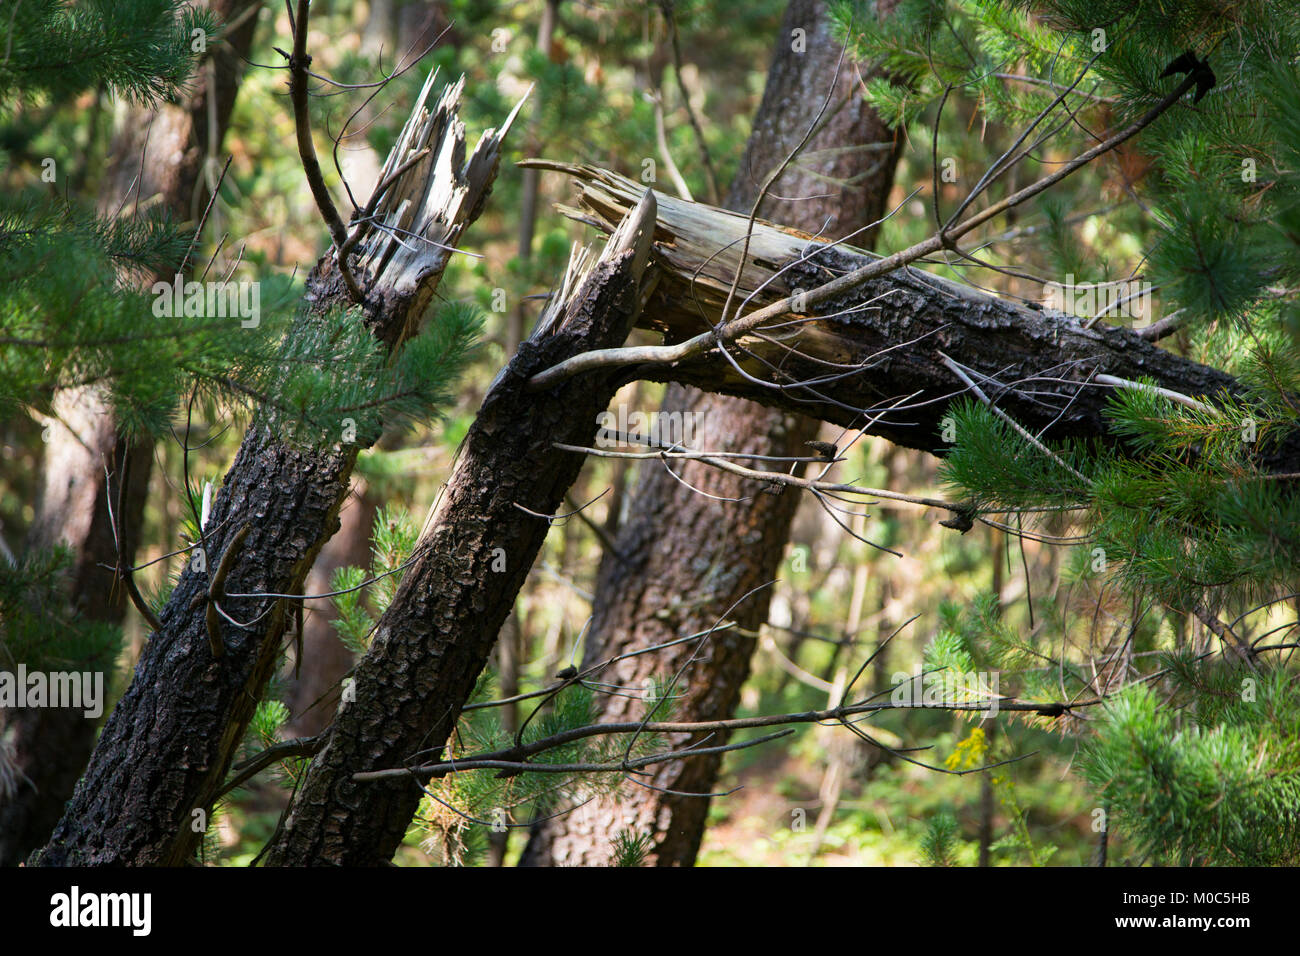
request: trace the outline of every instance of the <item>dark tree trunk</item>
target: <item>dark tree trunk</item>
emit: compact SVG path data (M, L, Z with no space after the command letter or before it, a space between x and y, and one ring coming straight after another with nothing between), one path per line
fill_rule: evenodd
M565 289L494 384L457 455L457 462L416 547L421 557L411 566L378 626L370 649L356 670L354 699L344 704L300 786L266 857L267 865L384 865L391 859L407 829L423 792L413 781L357 783L352 773L402 766L418 752L438 752L444 747L548 531L549 520L583 465L583 456L556 451L553 443L591 442L597 432L597 419L622 381L615 375L584 376L541 396L526 389L529 377L552 362L587 350L621 344L636 319L654 218L654 197L648 192L611 240L600 260L575 285Z
M29 547L43 549L62 544L74 555L68 586L73 606L86 619L121 625L126 613L126 594L111 568L134 563L153 460L152 442L129 442L120 432L99 388L87 387L66 391L55 399L59 418L47 445ZM134 215L131 197L158 201L180 221L193 221L207 202L208 190L201 176L203 160L219 149L231 115L256 26L259 0L213 0L205 5L232 28L200 68L187 103L129 110L113 139L99 206L102 215ZM0 803L0 865L14 865L48 838L95 745L96 722L71 709L21 710L0 715L0 736L7 736L21 784L18 790ZM112 661L84 662L87 668L109 670ZM118 535L109 514L110 493Z
M217 623L223 653L213 656L207 597L212 577L233 544L226 593L297 594L319 550L338 525L338 513L360 445L343 443L310 449L289 441L261 414L247 433L213 505L205 543L207 570L188 565L161 616L162 629L152 635L129 687L108 720L86 771L38 863L45 865L146 864L179 865L191 860L214 800L281 650L289 608L279 599L226 599L222 609L247 626ZM429 112L420 98L386 168L393 169L426 144L432 152L392 183L376 209L376 218L432 241L398 248L387 233L364 225L356 262L382 264L368 279L366 307L373 334L389 348L396 348L417 329L457 240L479 212L496 173L503 132L486 134L466 161L464 131L455 115L462 89L457 84ZM308 278L307 304L298 328L320 322L327 308L349 302L331 249Z
M777 577L798 498L793 488L776 495L761 493L755 482L697 463L682 463L679 482L658 462L644 464L630 516L600 568L583 666L708 629L725 617L753 633L766 621L771 589L749 593ZM853 70L844 68L831 88L841 50L830 35L827 12L821 0L794 0L787 9L748 147L726 206L748 214L767 175L800 143L818 106L829 97L825 119L802 153L773 186L760 215L830 239L840 238L880 219L897 159L892 135L861 99ZM659 766L649 787L626 784L617 795L600 797L573 813L552 818L535 829L521 861L523 865L609 865L614 856L613 841L623 829L652 836L651 862L660 866L691 866L698 851L709 806L706 794L713 791L722 755L714 754ZM744 401L672 385L660 411L700 415L694 447L775 456L808 456L820 422ZM728 630L713 634L675 687L674 720L720 720L733 716L754 648L754 640ZM623 660L600 674L600 680L636 688L652 677L667 679L684 665L696 647L690 642ZM637 718L641 704L625 695L605 696L600 720L613 722ZM795 53L790 39L795 28L806 30L807 50ZM694 741L690 734L672 738L675 749ZM871 234L860 234L858 244L869 244Z

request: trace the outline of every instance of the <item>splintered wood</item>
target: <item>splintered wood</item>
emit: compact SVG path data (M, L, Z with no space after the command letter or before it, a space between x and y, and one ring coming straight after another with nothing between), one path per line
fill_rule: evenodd
M664 333L670 342L699 333L719 320L744 249L750 217L704 204L682 200L656 192L658 219L655 235L657 262L663 271L651 308L638 324ZM744 313L785 297L797 289L812 289L809 280L827 281L876 257L846 244L832 247L805 233L756 218L749 240L746 262L728 317L735 315L737 302L745 302ZM579 194L578 207L557 203L557 210L609 234L647 190L645 186L599 167L528 159L519 165L565 173L575 179ZM819 259L819 264L798 261L809 256ZM791 277L803 280L791 285Z
M388 313L382 325L391 329L394 309L403 313L398 335L382 334L391 344L413 333L466 227L476 219L498 169L502 143L525 100L519 102L499 129L487 129L467 160L465 126L457 116L464 88L464 77L445 88L432 110L426 108L437 74L434 70L429 76L394 147L390 151L371 199L349 225L345 252L353 250L352 266L368 278L367 302Z

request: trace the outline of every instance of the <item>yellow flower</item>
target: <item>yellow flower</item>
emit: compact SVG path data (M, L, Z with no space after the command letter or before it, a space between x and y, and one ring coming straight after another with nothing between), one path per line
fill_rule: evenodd
M968 736L957 745L953 752L945 759L945 768L952 770L964 770L983 765L987 749L987 741L984 731L979 727L973 727Z

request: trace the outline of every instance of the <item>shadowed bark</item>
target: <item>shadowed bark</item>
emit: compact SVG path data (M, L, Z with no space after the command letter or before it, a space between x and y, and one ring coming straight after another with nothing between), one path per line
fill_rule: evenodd
M777 576L799 495L791 488L779 494L762 493L757 483L692 461L675 468L681 482L657 462L647 462L614 548L602 558L583 666L707 630L724 617L752 633L766 620L771 590L764 586ZM766 177L798 146L818 105L830 98L821 127L770 191L759 211L765 216L834 240L868 226L881 217L896 161L894 138L859 96L857 77L847 64L834 81L840 48L830 35L827 12L821 0L794 0L787 9L745 157L727 200L728 208L748 214ZM710 801L701 795L714 791L721 753L657 766L649 787L627 782L616 795L601 796L570 814L555 817L534 828L521 865L611 865L615 838L624 831L652 836L649 862L659 866L692 865L700 846ZM774 456L807 456L821 423L803 416L671 384L660 412L699 415L693 447ZM673 720L723 720L734 715L754 647L753 639L727 630L711 635L675 689ZM666 679L684 666L697 648L690 642L623 660L600 674L600 680L636 689L652 678ZM643 705L623 694L602 697L601 722L639 719ZM806 31L807 49L796 54L789 38L797 27ZM703 735L672 735L674 749L697 743ZM859 243L869 244L873 231L860 234ZM726 743L715 733L708 745Z

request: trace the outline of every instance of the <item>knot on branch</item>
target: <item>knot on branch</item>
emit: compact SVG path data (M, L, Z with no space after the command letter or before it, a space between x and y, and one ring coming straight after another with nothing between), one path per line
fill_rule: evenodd
M977 511L972 507L959 507L953 511L950 517L939 522L941 526L959 531L963 535L972 530Z

